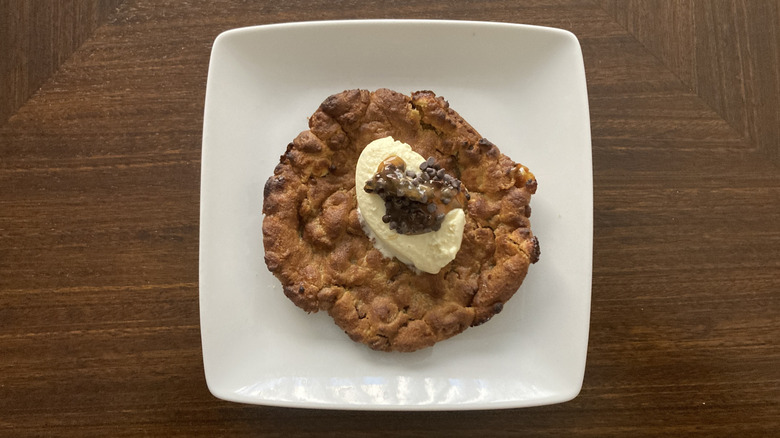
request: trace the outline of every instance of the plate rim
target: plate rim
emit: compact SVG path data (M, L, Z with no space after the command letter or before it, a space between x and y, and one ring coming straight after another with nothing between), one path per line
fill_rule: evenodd
M436 411L457 410L481 410L518 408L563 403L571 400L578 396L582 389L589 341L592 297L593 249L593 217L594 211L593 196L592 141L590 134L591 127L588 100L587 85L582 91L585 97L585 111L588 136L587 141L589 161L585 167L590 188L588 203L590 211L589 235L587 241L590 256L589 261L587 295L587 323L583 358L579 382L576 388L572 386L569 391L561 391L545 402L537 403L535 398L531 403L523 403L523 400L515 400L491 402L462 402L439 404L388 404L366 403L357 404L324 402L326 403L292 401L241 397L233 391L218 387L211 377L214 371L209 372L206 356L204 324L203 323L205 311L203 304L204 290L199 281L199 305L204 372L208 389L217 398L228 401L268 406L334 410ZM200 220L199 235L203 237L204 231L205 196L204 192L207 162L205 158L208 146L207 134L209 91L212 81L214 54L229 37L246 33L325 26L329 27L378 25L421 25L505 28L510 29L524 29L559 34L574 41L579 52L579 63L582 67L581 77L584 83L586 79L580 44L576 36L568 30L544 26L493 21L458 20L444 19L347 19L335 20L296 21L240 27L222 31L215 39L212 46L207 77L203 124L201 167ZM202 278L204 266L203 247L202 237L199 241L199 279Z

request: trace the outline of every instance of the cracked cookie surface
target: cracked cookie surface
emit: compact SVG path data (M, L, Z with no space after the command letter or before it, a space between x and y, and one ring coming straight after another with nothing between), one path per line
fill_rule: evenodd
M415 351L457 334L471 326L482 324L498 313L519 288L530 265L539 259L539 242L530 230L530 197L536 190L536 178L526 167L511 160L460 117L444 99L429 91L419 91L407 96L384 88L374 91L350 90L328 97L309 119L309 130L302 132L290 143L264 188L263 242L267 267L280 281L286 296L306 312L326 311L351 339L381 351ZM383 257L362 230L357 211L354 176L357 159L368 142L388 136L408 144L423 157L432 156L467 187L471 197L466 206L466 223L461 247L455 259L436 274L420 273L395 259Z

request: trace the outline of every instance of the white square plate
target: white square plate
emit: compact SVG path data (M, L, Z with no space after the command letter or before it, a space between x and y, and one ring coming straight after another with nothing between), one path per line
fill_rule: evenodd
M588 338L592 266L592 180L590 130L584 65L576 36L564 30L514 24L448 21L373 20L294 23L235 29L219 35L213 46L206 93L203 136L200 255L200 314L205 373L209 389L216 397L237 402L296 407L343 409L448 410L523 407L568 401L578 394L583 380ZM307 119L327 96L351 88L375 89L385 87L407 94L427 88L446 98L454 109L511 158L528 166L540 181L533 203L532 226L541 243L542 259L532 267L520 291L491 322L416 353L379 353L350 340L324 313L309 315L292 305L264 264L261 232L263 187L289 142L307 127Z

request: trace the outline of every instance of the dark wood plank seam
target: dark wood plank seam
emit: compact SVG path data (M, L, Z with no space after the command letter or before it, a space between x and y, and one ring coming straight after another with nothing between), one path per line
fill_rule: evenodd
M617 24L621 28L629 35L633 37L641 47L657 61L667 69L682 85L686 87L702 101L705 107L721 118L724 123L739 137L743 139L747 151L751 153L758 153L759 149L750 136L746 137L745 133L738 129L727 120L703 98L696 92L696 88L684 80L672 69L659 56L643 43L641 39L637 38L632 32L611 14L608 10L604 9L603 4L598 7Z
M18 112L22 108L31 100L35 98L44 87L51 82L53 78L57 75L65 64L71 60L74 56L85 44L93 39L98 30L110 23L124 4L125 0L120 0L116 8L106 17L104 22L92 30L87 38L65 58L60 63L52 72L25 100L4 119L0 119L0 129L4 128Z

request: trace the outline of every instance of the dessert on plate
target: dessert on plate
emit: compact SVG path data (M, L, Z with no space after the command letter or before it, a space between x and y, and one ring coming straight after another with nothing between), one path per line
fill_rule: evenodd
M456 113L443 98L430 91L418 91L409 96L386 89L374 90L348 90L328 97L309 119L309 127L290 143L264 188L263 235L266 267L280 280L286 297L307 312L326 311L353 340L382 351L412 351L424 348L485 322L498 313L519 288L530 265L539 259L539 244L530 227L530 201L538 182L528 168L511 160Z

